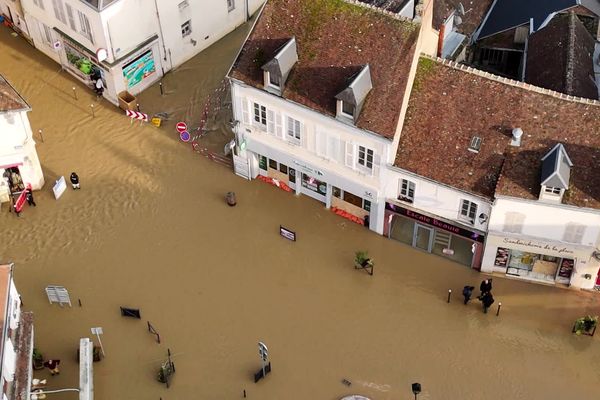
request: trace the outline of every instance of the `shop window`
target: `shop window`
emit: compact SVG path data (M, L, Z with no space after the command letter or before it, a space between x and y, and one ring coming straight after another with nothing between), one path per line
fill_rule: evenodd
M525 215L521 213L513 212L507 212L505 215L505 219L503 231L510 233L522 233L523 224L525 219Z
M300 143L301 137L301 123L293 118L288 116L287 119L287 138L292 141L298 143Z
M374 151L371 149L367 148L363 146L359 146L358 149L358 164L367 170L372 171L373 165L374 155Z
M280 163L279 166L279 171L282 173L287 175L288 173L288 167L285 165Z
M302 186L306 188L323 196L326 196L327 185L326 183L318 180L317 179L306 174L302 174Z
M563 238L563 241L571 243L581 243L585 232L585 225L577 223L568 223L566 226Z
M542 255L542 260L548 262L557 262L557 257L546 255Z
M267 159L265 156L259 155L259 168L263 170L267 170Z
M260 125L264 128L267 124L267 114L266 107L257 103L254 103L254 120L256 124Z
M343 195L343 200L346 202L356 206L356 207L363 208L363 199L360 197L348 192L344 192Z
M477 204L468 200L463 199L461 202L461 207L459 217L459 219L466 221L472 224L474 224L477 211Z
M235 0L227 0L227 5L229 13L235 9Z
M398 200L400 200L412 204L414 200L415 184L415 183L405 179L401 179Z
M296 181L296 172L293 168L289 168L289 182L291 183L295 183Z
M191 24L191 20L188 20L181 25L181 28L182 38L184 38L190 35L192 32Z
M413 220L408 219L394 215L391 222L390 228L389 237L399 241L405 244L412 245L413 241L414 229L415 224Z
M276 170L278 169L278 165L277 161L273 160L274 159L269 159L269 168Z
M337 198L342 198L342 192L340 188L334 186L333 188L332 186L332 195Z
M73 9L71 5L67 3L65 3L68 20L70 28L74 31L78 31L77 30L75 22Z

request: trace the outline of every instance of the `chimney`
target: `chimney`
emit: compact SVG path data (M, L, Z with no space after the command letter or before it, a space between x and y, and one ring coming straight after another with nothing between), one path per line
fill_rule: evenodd
M512 131L511 147L512 146L519 147L521 143L521 139L523 134L523 132L521 128L514 128Z

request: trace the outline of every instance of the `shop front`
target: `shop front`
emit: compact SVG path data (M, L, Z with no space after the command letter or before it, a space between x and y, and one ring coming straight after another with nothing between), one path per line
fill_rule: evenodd
M503 273L508 276L546 283L570 284L578 259L582 259L586 256L577 248L562 243L546 242L538 240L489 235L486 251L485 270Z
M386 202L384 229L388 237L430 253L438 255L474 269L480 269L483 253L484 233L461 226L457 223L427 214L422 211L416 211L394 203Z

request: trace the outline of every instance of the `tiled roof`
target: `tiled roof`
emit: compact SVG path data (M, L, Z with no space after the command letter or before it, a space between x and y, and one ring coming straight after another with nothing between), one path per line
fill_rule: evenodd
M598 90L595 82L593 60L595 42L575 13L556 15L547 25L530 36L527 54L525 81L531 84L578 97L598 99Z
M29 105L25 101L7 81L0 74L0 112L28 110L30 109Z
M336 108L336 95L348 86L350 78L366 64L370 66L373 88L367 97L356 123L358 127L391 139L395 133L420 26L365 7L336 0L269 0L233 67L230 76L258 88L263 88L263 77L261 67L272 58L279 47L292 37L296 37L299 60L293 68L286 82L283 97L311 108L323 114L334 116Z
M465 14L460 16L463 23L457 26L457 31L466 35L472 35L481 23L489 9L493 1L494 0L434 0L433 27L438 30L444 22L453 11L458 9L460 3L465 10Z
M356 1L374 6L393 13L397 13L401 11L407 4L411 0L358 0Z
M542 157L558 143L563 144L573 164L571 171L570 187L562 201L567 204L600 209L600 106L564 100L548 95L531 91L443 65L432 60L421 58L395 162L396 166L454 187L492 199L495 194L531 199L538 199L540 187ZM511 130L519 126L524 132L520 147L510 147ZM467 150L473 135L483 139L479 154Z

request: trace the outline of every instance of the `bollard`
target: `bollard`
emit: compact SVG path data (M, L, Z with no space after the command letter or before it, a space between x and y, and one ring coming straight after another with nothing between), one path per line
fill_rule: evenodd
M38 132L40 136L42 143L44 143L44 141L42 129L39 129Z
M159 84L161 96L164 95L163 89L163 85L162 82L159 82Z
M93 118L95 118L94 105L92 104L90 105L91 109Z
M498 305L496 316L499 316L500 311L502 304L503 303L499 302Z
M452 290L450 289L449 288L448 293L447 303L450 303L450 301Z
M75 100L79 100L78 99L76 91L76 88L74 87L72 87L72 89L74 96Z
M79 308L80 307L82 307L82 303L80 299L78 299Z
M226 200L228 205L231 207L235 206L237 202L236 201L236 197L235 192L228 192L226 196Z
M247 396L246 395L246 391L244 388L243 393L243 397L246 398Z

